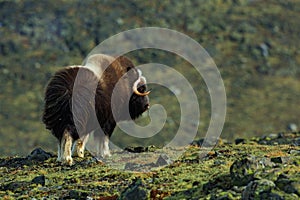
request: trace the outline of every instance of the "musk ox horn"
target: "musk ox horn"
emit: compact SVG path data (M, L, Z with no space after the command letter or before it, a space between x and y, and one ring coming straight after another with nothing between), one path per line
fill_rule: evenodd
M150 94L150 91L149 91L142 93L138 91L138 85L139 83L144 84L146 84L146 80L145 77L142 76L142 73L138 68L137 72L138 70L139 77L135 82L133 86L133 91L136 95L141 96L146 96Z
M138 91L137 86L140 81L139 82L139 78L134 84L133 87L133 91L136 95L141 96L146 96L150 94L150 91L149 91L142 93Z

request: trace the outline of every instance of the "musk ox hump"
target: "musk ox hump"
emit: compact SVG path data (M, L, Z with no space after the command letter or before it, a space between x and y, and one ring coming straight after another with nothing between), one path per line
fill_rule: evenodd
M85 62L83 67L88 69L94 72L95 75L99 78L104 71L106 67L107 67L111 64L116 60L114 57L108 55L102 54L96 54L89 56Z

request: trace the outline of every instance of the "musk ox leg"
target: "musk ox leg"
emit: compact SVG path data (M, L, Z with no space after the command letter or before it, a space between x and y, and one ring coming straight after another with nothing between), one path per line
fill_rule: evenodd
M107 135L104 136L103 147L103 157L110 157L111 155L109 147L109 136Z
M64 164L71 165L73 164L73 160L71 156L72 154L72 146L73 140L69 130L67 129L64 130L63 136L60 143L61 143L61 162Z
M87 135L85 136L81 138L80 138L73 143L72 148L72 154L73 156L76 148L76 150L77 156L83 158L84 156L84 152L86 143L89 137L89 135Z
M77 153L78 157L79 157L83 158L84 156L85 145L89 137L89 135L86 135L81 138L77 140Z
M97 142L96 149L97 157L101 157L103 158L108 157L112 156L111 155L109 148L109 136L104 134L103 132L96 131L98 132L95 135L95 139Z
M58 141L58 149L57 158L57 162L61 162L61 143L62 142Z

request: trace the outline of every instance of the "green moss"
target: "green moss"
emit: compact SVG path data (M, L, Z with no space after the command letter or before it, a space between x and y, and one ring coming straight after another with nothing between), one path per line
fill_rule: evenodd
M247 155L254 158L253 165L257 161L260 163L264 158L269 157L271 152L288 152L291 147L287 145L277 146L254 145L244 144L246 145L221 145L216 147L213 152L201 159L196 156L199 152L200 148L192 147L188 148L184 155L172 164L160 169L156 169L147 173L121 171L110 168L108 164L103 164L95 162L91 162L92 157L87 157L83 159L75 158L75 165L71 167L62 166L56 163L55 157L43 162L25 165L20 167L11 163L0 168L0 174L2 178L0 181L0 196L4 197L8 195L13 198L24 197L27 195L38 198L47 197L81 197L88 196L94 198L105 197L120 198L122 191L124 195L142 191L140 194L144 194L149 198L154 195L157 198L163 197L167 199L214 198L222 198L233 199L240 198L246 186L240 186L234 182L231 175L230 168L235 161L241 160ZM299 166L292 162L283 164L275 162L273 168L263 167L255 168L251 173L258 184L250 185L252 179L247 181L244 185L249 185L248 190L251 194L256 191L258 196L269 194L276 195L283 197L292 197L298 195L300 175ZM40 175L45 175L45 186L43 186L31 183L32 179ZM275 183L276 187L266 188L269 182ZM115 154L117 159L122 154ZM129 190L129 188L138 188L135 190ZM297 156L292 159L300 159ZM137 184L138 179L141 184Z

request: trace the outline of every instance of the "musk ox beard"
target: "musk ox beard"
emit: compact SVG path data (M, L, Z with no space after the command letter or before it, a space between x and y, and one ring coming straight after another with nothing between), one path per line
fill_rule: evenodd
M85 145L88 139L89 133L93 132L97 140L97 156L105 157L110 156L109 145L109 139L112 134L117 122L119 121L135 119L149 108L149 101L148 96L149 92L146 87L146 79L142 75L141 71L135 67L127 57L121 56L117 58L102 54L96 54L89 57L84 66L70 66L56 72L50 80L46 88L45 95L45 103L43 115L43 121L46 126L58 140L58 155L57 160L65 164L72 165L73 162L72 155L74 144L77 143L77 155L84 158L84 153ZM114 94L118 98L112 98Z

